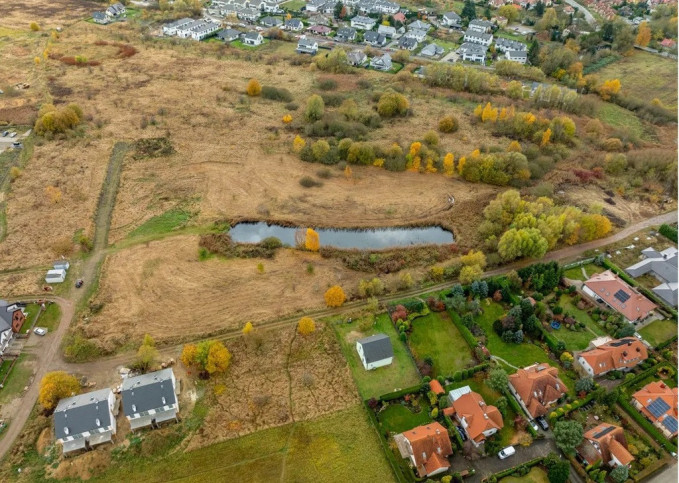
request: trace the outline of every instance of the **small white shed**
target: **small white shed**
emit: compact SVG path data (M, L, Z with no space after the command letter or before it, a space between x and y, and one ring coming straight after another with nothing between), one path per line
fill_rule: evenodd
M61 260L63 261L58 261L53 264L53 269L57 270L62 269L67 271L70 267L70 263L65 260Z
M66 276L66 270L62 269L52 269L47 272L45 279L45 283L64 283Z

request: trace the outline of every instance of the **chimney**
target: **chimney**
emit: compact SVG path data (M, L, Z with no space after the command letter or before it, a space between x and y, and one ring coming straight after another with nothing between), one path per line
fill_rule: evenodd
M487 414L484 413L484 419L488 420L489 419Z

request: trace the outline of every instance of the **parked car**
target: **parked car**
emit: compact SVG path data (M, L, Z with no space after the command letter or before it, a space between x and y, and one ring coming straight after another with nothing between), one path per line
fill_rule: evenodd
M16 141L12 143L12 147L17 149L21 149L23 146L21 142Z
M468 438L465 432L461 427L457 426L455 426L456 429L460 436L462 440L463 441L467 441Z
M497 456L501 459L505 459L515 454L515 448L512 446L508 446L500 451Z
M531 427L532 427L534 431L538 431L539 428L538 425L535 420L530 420L529 423Z
M84 282L83 279L78 279L75 284L76 289L77 288L81 288Z
M12 132L8 135L12 138L16 137L17 133L16 132Z
M43 336L47 334L48 330L48 329L40 327L36 327L35 329L34 327L34 333L37 335Z
M545 431L547 431L549 430L549 426L547 422L544 418L545 417L539 417L535 420L541 428Z
M4 131L2 134L3 137L5 137L9 135L9 131Z

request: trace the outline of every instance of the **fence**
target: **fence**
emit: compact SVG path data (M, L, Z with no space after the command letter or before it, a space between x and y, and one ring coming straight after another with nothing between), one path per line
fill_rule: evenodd
M595 261L595 257L591 257L593 258L589 258L582 260L578 261L569 263L570 264L563 265L563 269L566 270L591 263Z

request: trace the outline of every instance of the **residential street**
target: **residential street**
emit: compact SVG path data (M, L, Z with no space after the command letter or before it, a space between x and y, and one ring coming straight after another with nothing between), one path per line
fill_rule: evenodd
M648 481L650 483L675 483L678 481L679 477L677 469L678 469L676 462L666 467L659 473L651 477Z
M597 27L597 22L593 15L582 5L578 3L574 0L565 0L565 2L574 8L583 13L587 22L591 25Z

